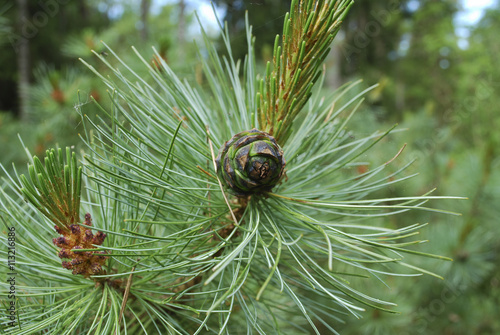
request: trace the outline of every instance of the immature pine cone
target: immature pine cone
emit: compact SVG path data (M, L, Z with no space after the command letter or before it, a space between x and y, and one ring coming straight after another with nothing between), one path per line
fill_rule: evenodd
M235 194L241 196L264 192L269 192L279 181L283 173L285 165L285 160L283 156L283 151L272 136L256 129L240 132L227 141L220 150L216 161L217 169L217 173L222 182Z

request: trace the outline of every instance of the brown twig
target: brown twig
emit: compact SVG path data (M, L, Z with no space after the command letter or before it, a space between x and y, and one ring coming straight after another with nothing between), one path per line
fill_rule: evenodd
M132 269L127 281L126 287L124 293L124 295L121 307L118 323L118 327L119 326L123 317L124 312L128 298L131 286L133 273L135 270L136 266L135 265ZM115 335L116 335L116 329L115 331Z

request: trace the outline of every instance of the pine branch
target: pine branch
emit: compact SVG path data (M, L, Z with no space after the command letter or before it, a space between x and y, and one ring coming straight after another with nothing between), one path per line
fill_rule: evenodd
M24 187L21 190L28 200L41 212L58 226L61 230L68 230L70 225L80 221L79 217L81 190L82 168L77 165L75 153L70 151L70 148L66 148L66 162L65 164L62 149L46 151L46 156L44 160L45 167L37 157L33 157L33 164L28 165L29 176L21 175L20 180Z
M322 65L330 50L330 46L353 2L352 0L337 1L323 0L316 1L294 0L291 7L291 13L285 16L282 42L279 46L279 34L276 38L273 55L273 67L268 61L265 78L261 80L259 90L257 94L258 108L257 114L261 130L273 135L282 146L290 135L293 122L311 96L313 87L320 76Z

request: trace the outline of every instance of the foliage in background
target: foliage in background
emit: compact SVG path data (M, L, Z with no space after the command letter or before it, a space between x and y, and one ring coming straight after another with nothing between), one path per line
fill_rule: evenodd
M228 0L214 0L215 4L225 9L225 16L221 20L227 23L231 39L234 59L243 59L246 54L246 49L245 18L247 14L253 26L253 32L256 36L259 42L255 47L256 58L265 62L272 61L273 50L276 34L283 31L284 14L290 9L291 0L274 1L258 0L242 0L238 1ZM224 48L220 48L220 52L224 52Z
M6 1L0 5L0 12L3 20L8 21L9 32L4 41L0 55L0 87L0 111L8 111L20 116L20 107L17 98L17 84L19 80L18 65L20 55L19 44L24 38L29 44L28 64L33 70L42 62L48 63L60 70L65 66L75 66L74 61L65 57L59 50L66 37L78 33L85 27L91 26L98 31L109 25L109 20L106 14L98 10L95 4L88 1L73 1L62 4L57 1L42 1L38 2L30 1L25 2L26 17L20 19L19 15L23 1L15 3ZM34 79L30 72L30 83Z
M6 50L0 57L0 86L0 137L5 145L0 146L0 162L9 168L12 162L21 167L25 159L24 153L19 150L18 134L21 134L25 145L33 149L33 153L39 155L56 144L62 147L76 145L79 141L79 135L83 130L81 122L75 110L82 108L87 115L95 115L98 109L91 103L93 99L106 106L110 103L106 89L98 79L90 75L78 61L80 57L93 58L90 62L97 67L103 68L91 50L104 51L100 41L105 40L118 51L128 54L132 45L142 49L155 45L159 53L159 59L149 51L152 63L159 63L161 59L178 66L180 74L184 74L191 80L199 80L200 70L194 73L190 71L195 59L195 48L190 44L183 48L182 54L175 46L178 18L173 5L164 6L157 14L148 16L149 33L145 41L137 24L136 8L131 4L125 7L122 16L113 20L104 18L105 14L98 9L98 3L82 1L79 5L75 2L54 7L54 15L50 19L50 23L39 28L40 33L29 39L31 52L32 82L29 92L28 110L22 119L12 117L17 108L15 88L16 74L16 46L14 37L20 36L15 26L17 11L16 6L5 6L6 17L0 21L0 32L6 31L0 38ZM49 15L44 7L30 5L30 15L35 16L39 12ZM185 18L189 24L192 20L193 14ZM71 30L66 28L67 22L72 22ZM52 36L49 43L45 38L46 34ZM136 71L143 71L142 66L137 66ZM130 64L142 65L131 61ZM45 47L52 52L45 52Z

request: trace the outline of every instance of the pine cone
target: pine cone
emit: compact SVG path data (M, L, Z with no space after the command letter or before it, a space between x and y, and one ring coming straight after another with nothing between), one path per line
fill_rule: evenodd
M274 186L278 183L283 173L285 165L285 160L283 156L283 151L272 136L256 129L240 132L227 141L219 151L216 161L217 169L217 173L222 182L236 195L243 196L258 193L271 191Z

